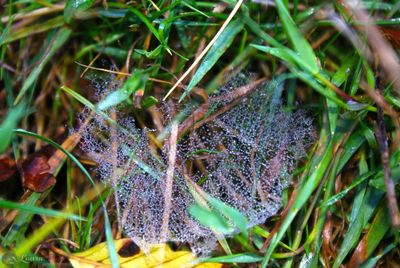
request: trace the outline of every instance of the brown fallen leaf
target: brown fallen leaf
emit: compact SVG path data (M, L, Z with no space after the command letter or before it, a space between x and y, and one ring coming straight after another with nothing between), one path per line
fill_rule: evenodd
M399 28L387 27L379 27L380 31L382 32L384 37L388 40L395 49L400 49L400 30Z
M50 169L48 162L48 156L41 154L36 154L26 160L22 162L22 170L23 186L35 192L43 192L55 184L56 181L53 175L48 173Z
M347 266L348 267L359 267L363 261L365 261L367 257L368 239L364 239L366 238L364 237L357 246L353 253L353 254Z
M35 192L44 192L55 184L56 180L54 176L57 172L61 166L64 161L67 157L62 151L51 148L51 150L49 146L45 146L44 148L30 156L30 157L23 161L21 165L21 170L24 188L25 187ZM80 133L74 133L66 138L61 145L65 150L70 151L76 146L80 139Z
M15 161L14 159L6 158L1 158L0 161L0 182L6 181L7 180L11 178L16 172L17 171Z
M331 212L328 211L327 214L325 223L323 227L322 236L322 247L321 254L324 260L327 267L331 267L330 264L330 259L335 259L335 254L332 248L332 235L334 224L331 216Z

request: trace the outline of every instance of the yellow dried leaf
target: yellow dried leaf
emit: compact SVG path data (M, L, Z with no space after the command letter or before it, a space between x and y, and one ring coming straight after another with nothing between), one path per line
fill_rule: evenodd
M119 265L126 268L137 267L149 268L154 267L171 268L180 267L189 268L193 267L200 268L218 268L222 267L222 264L216 263L199 263L191 251L173 251L167 244L158 244L151 247L148 254L146 254L140 249L129 239L122 239L114 241L119 257ZM106 243L101 243L85 251L73 254L69 254L67 257L74 268L84 268L111 267L111 262L109 258L108 249Z

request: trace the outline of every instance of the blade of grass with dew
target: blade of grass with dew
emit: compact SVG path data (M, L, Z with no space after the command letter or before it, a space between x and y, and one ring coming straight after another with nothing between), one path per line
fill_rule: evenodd
M148 76L140 70L135 70L132 74L125 82L121 88L117 90L112 92L108 95L102 101L97 104L97 108L100 110L105 110L112 106L117 105L126 100L130 98L130 96L140 89L144 89Z
M339 106L343 108L349 109L347 104L346 104L341 100L330 90L325 88L318 82L314 78L310 73L310 69L307 70L307 65L303 65L304 61L297 56L295 52L287 48L276 48L251 44L251 46L261 51L265 52L281 59L290 65L288 66L292 73L296 74L299 78L308 84L312 87L319 93L325 97L335 102ZM295 67L300 64L301 67L305 67L307 71L303 72Z
M253 47L247 46L246 47L246 48L237 55L227 66L211 79L211 80L205 87L206 92L209 94L215 93L219 86L226 81L228 81L230 77L232 77L242 70L247 64L249 60L252 55L256 51ZM230 71L232 70L236 70L232 73Z
M217 39L205 56L202 62L193 76L191 80L184 93L180 96L179 103L190 93L194 86L196 86L206 74L215 64L218 60L225 52L231 45L234 39L241 30L242 30L243 26L242 22L239 20L232 20L226 28Z
M188 210L191 216L195 218L196 220L204 226L218 233L221 233L227 235L227 234L231 234L234 230L233 226L230 226L223 217L214 211L205 208L196 204L194 204L190 206Z
M54 55L68 40L72 32L69 28L61 28L54 36L49 46L47 54L43 58L40 62L33 70L28 77L24 83L18 95L15 100L14 104L18 103L22 98L28 90L38 78L47 63Z
M264 31L258 23L252 19L248 13L249 12L243 12L242 15L241 19L254 34L259 37L267 43L275 47L282 47L284 46L275 39Z
M67 94L71 96L85 106L94 112L95 112L99 114L105 118L108 121L115 126L119 127L119 125L105 113L100 110L92 103L77 92L65 86L61 86L60 89L67 93Z
M76 157L52 140L39 135L38 134L21 129L15 129L14 132L21 135L25 135L40 139L48 143L64 153L74 162L83 173L90 182L95 189L101 201L104 215L104 224L107 246L109 251L110 259L112 263L112 267L118 267L118 256L115 247L112 235L111 226L104 201L96 185L88 172L85 168L79 161ZM31 242L21 245L15 249L15 253L20 256L30 251L40 240L38 239L34 239ZM49 229L47 227L43 229L48 231L53 229ZM59 222L55 221L55 225ZM43 233L47 233L44 230Z
M23 204L10 201L6 200L0 199L0 208L15 209L16 209L29 212L29 213L42 215L53 217L57 217L69 219L74 220L85 220L85 219L79 216L69 213L63 213L56 210L53 210L35 206L30 204L30 205Z
M206 195L206 199L213 208L217 211L223 215L237 227L241 232L244 236L245 240L248 241L248 239L247 220L245 216L236 209L230 206L219 200L208 195Z
M322 203L321 206L330 206L342 199L345 196L354 188L363 182L364 182L369 178L375 174L375 172L371 171L370 171L359 176L352 181L354 182L350 184L350 185L340 192L332 196L327 200Z
M344 152L339 164L338 170L341 170L346 164L354 154L366 141L366 139L362 132L363 131L356 131L356 132L352 134L349 138L349 139L344 145ZM362 120L366 117L364 116L357 120Z
M349 222L353 222L357 216L360 209L362 205L363 200L368 187L368 181L365 181L360 184L356 189L355 194L353 201L351 213L349 217ZM360 152L359 169L358 167L359 173L360 174L364 174L369 172L369 167L366 160L366 151L364 147Z

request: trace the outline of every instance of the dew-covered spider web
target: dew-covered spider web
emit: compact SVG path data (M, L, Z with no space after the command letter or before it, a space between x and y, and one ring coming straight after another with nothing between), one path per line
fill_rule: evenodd
M149 245L171 241L189 243L195 254L206 255L216 247L217 238L213 232L196 221L188 212L188 207L197 202L188 184L188 179L196 183L203 191L240 211L248 219L248 227L263 223L280 208L282 192L290 181L292 173L298 160L306 155L306 150L313 141L313 132L312 121L301 111L285 110L281 102L282 83L272 81L261 86L229 109L205 124L195 124L178 140L175 165L173 167L173 181L167 234L163 237L161 233L165 211L166 171L168 167L168 136L163 140L155 142L158 132L142 126L143 122L135 121L131 107L122 104L108 109L99 114L85 109L79 116L82 136L81 147L98 165L97 171L101 179L115 188L119 205L118 209L119 219L123 226L125 233L145 250ZM234 90L241 85L237 78L223 87L208 99L208 116L216 111L231 104ZM161 115L163 127L168 128L178 112L171 102L159 104L155 111ZM96 96L98 102L103 97L120 85L105 85L103 81L96 84L98 90Z

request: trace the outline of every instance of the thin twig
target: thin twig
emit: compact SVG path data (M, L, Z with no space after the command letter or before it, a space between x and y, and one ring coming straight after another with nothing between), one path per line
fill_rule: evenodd
M378 106L377 117L377 122L375 128L376 138L379 145L381 159L384 179L386 188L388 202L388 206L391 218L392 224L394 227L399 228L400 224L399 210L397 202L395 190L395 186L391 177L390 164L390 157L387 138L386 135L386 129L384 121L384 114L382 108ZM383 88L381 80L378 76L378 90L382 91Z

